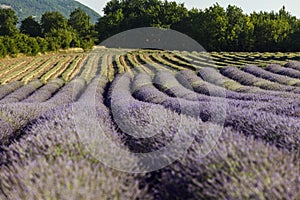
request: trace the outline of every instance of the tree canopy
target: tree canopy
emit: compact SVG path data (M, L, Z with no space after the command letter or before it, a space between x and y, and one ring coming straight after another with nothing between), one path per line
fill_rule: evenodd
M300 36L300 21L286 10L284 6L277 12L254 12L250 14L245 14L242 9L236 6L230 5L226 8L222 7L217 3L203 10L195 8L188 10L184 4L179 4L175 2L156 0L110 0L103 9L104 15L100 17L96 25L100 42L101 41L117 33L133 28L154 26L158 27L169 28L179 31L193 38L209 51L300 51L300 45L295 45L300 43L299 34Z

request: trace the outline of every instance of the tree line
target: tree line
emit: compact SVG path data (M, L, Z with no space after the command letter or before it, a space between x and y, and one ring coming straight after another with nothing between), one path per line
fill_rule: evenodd
M95 29L95 25L90 23L90 18L82 9L78 8L71 13L68 19L58 12L45 12L42 16L40 22L36 21L34 17L30 16L21 21L21 22L18 28L18 19L15 13L12 9L0 9L0 57L4 57L8 55L14 57L19 54L23 54L32 56L50 51L57 51L60 49L67 49L71 47L79 47L85 49L90 49L94 46L97 39L97 33Z
M101 17L96 25L100 41L101 40L115 34L132 28L153 26L173 29L188 35L199 43L208 51L263 51L300 51L300 20L288 12L284 6L277 12L254 12L250 14L245 14L242 9L236 6L229 5L226 9L217 4L203 10L195 8L188 10L183 3L179 3L159 0L110 0L103 10L105 15Z
M40 52L55 51L72 47L80 47L84 49L90 49L94 45L120 32L135 28L152 26L166 28L176 30L185 34L196 40L200 44L208 51L258 51L262 52L269 51L280 51L284 52L291 51L300 51L300 20L291 14L283 7L277 12L254 12L246 15L240 7L229 5L226 9L217 4L205 9L187 9L183 3L179 3L159 0L110 0L103 9L104 15L99 18L96 24L90 23L90 18L85 12L80 9L73 10L68 19L58 12L47 12L43 14L40 22L36 21L34 17L30 16L21 21L21 25L17 27L18 20L13 10L9 9L0 9L0 56L3 57L7 55L13 56L19 53L30 55L35 55Z

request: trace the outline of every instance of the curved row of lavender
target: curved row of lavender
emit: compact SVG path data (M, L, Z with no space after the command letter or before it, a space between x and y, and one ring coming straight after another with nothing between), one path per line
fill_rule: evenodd
M157 71L153 80L148 74L137 74L134 78L126 74L118 75L111 85L103 75L95 78L88 84L82 77L65 84L60 79L54 80L43 86L39 81L30 82L22 91L20 83L15 83L8 87L0 87L0 94L4 94L0 101L0 125L1 129L0 142L0 199L250 199L295 199L299 198L300 184L299 142L300 137L299 108L299 94L285 91L268 91L261 88L239 84L211 69L203 68L197 74L191 71L182 71L174 75L169 72ZM108 138L122 149L136 153L143 153L159 149L170 142L181 124L179 133L183 132L194 137L193 143L180 159L165 168L152 172L147 172L147 167L134 157L128 159L116 156L115 159L125 164L137 162L138 167L145 168L145 173L138 174L121 172L108 167L94 157L78 136L77 127L87 130L87 134L92 131L90 124L99 123ZM85 109L84 105L93 98L95 99L96 119L83 119L90 123L74 124L74 114L71 107L77 104L82 106L82 111L89 115L89 109ZM203 153L203 145L209 127L213 125L220 128L223 124L223 116L225 126L215 147L204 158ZM135 135L142 134L141 130L152 130L155 135L147 138L136 138L127 131L135 131ZM213 73L217 73L221 79L213 80Z
M300 87L300 81L299 79L289 78L291 77L275 74L273 73L265 70L260 67L253 65L247 65L243 67L242 70L250 74L252 74L260 78L262 78L270 81L279 83L284 85Z
M232 67L228 66L230 67L225 67L220 70L223 75L235 80L244 85L247 85L256 86L263 89L270 90L279 91L292 92L298 94L300 93L300 89L299 87L283 85L277 82L273 82L266 79L260 78L256 76L238 69L237 67ZM270 80L270 78L267 74L265 77L269 77Z
M272 64L274 65L268 65L265 69L268 71L272 72L276 74L282 75L294 78L296 78L300 79L300 71L296 70L292 68L287 68L283 67L280 65Z
M152 82L157 85L155 87L152 83L150 76L143 74L138 74L135 78L133 95L140 100L163 105L168 108L177 112L194 117L198 117L205 121L213 120L214 123L220 123L220 119L216 118L210 119L212 115L225 115L224 125L231 127L236 130L242 132L246 135L253 135L279 147L290 149L299 149L300 136L299 105L297 109L294 104L283 104L287 101L283 101L278 104L276 103L270 103L250 101L228 100L224 98L213 98L190 91L178 83L175 78L174 75L168 72L158 72ZM227 100L228 105L224 104ZM165 94L173 96L171 97ZM157 88L161 90L160 92Z

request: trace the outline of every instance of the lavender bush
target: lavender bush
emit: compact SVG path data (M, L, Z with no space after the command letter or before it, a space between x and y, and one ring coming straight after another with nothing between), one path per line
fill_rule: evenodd
M212 83L207 82L202 79L195 74L195 72L188 70L184 70L177 73L176 76L177 79L181 84L189 89L191 89L196 92L207 95L220 97L224 96L222 91L225 91L226 97L227 98L232 99L243 100L247 101L250 100L257 101L276 102L280 102L283 100L288 100L285 98L289 98L293 99L298 98L300 97L295 94L289 93L285 92L285 93L281 92L262 90L258 90L261 92L249 93L243 93L230 90L228 90L225 88L221 86L215 85Z
M207 68L203 68L199 69L197 75L207 82L212 83L219 86L224 87L229 90L234 90L232 91L251 93L260 92L263 91L259 88L254 86L244 85L241 84L237 81L233 79L231 79L225 76L221 73L215 69L213 68L205 67Z
M64 85L64 81L60 79L56 78L58 79L53 79L49 81L49 82L39 89L37 90L31 95L27 98L22 101L22 102L27 103L38 103L43 102L51 98L54 93L58 92L60 88Z
M32 81L26 85L16 90L12 93L8 95L4 98L0 100L0 104L7 103L13 103L18 102L24 99L30 95L36 90L42 86L43 85L41 81L39 80L35 80L33 81Z
M47 103L57 104L60 105L69 103L74 101L78 99L86 87L86 82L84 79L80 78L76 78L74 79L63 87L62 89L46 102Z
M23 86L22 82L18 81L14 81L7 84L3 85L0 86L0 100L6 96L7 95L11 93L19 88Z
M78 140L75 127L70 113L71 107L68 105L46 114L25 130L28 136L7 148L2 154L2 163L9 163L9 168L2 164L0 166L0 175L1 179L0 183L1 191L0 195L1 199L43 199L47 198L54 199L106 199L110 198L117 199L123 198L127 199L148 198L146 194L146 185L143 189L139 186L138 175L132 175L117 171L106 167L92 156Z
M225 67L220 70L220 71L223 75L233 79L244 85L252 86L256 86L262 88L262 89L280 91L289 92L300 93L300 89L296 87L280 85L280 84L269 81L255 76L242 71L235 67Z
M254 77L249 78L249 87L237 82L247 78L237 76L241 73L251 75L236 68L227 67L220 72L211 68L202 68L196 73L188 70L182 71L174 75L175 71L153 62L147 56L127 57L127 61L132 64L138 61L142 64L152 63L146 67L157 74L153 77L136 70L136 75L120 74L113 78L117 66L104 66L111 63L111 56L107 56L99 49L99 58L91 59L82 76L65 84L61 79L55 79L43 85L38 80L23 86L19 81L0 86L0 199L148 199L298 199L300 195L300 153L300 107L297 89ZM292 72L298 63L294 62L286 65L283 69ZM165 57L175 66L178 58ZM222 72L232 74L225 78ZM101 69L95 68L101 61ZM275 90L265 90L270 87ZM159 56L155 58L165 60ZM161 71L165 69L170 72Z
M260 78L262 78L270 81L275 82L286 85L295 86L300 86L300 80L291 78L284 76L272 73L273 72L269 72L257 66L253 65L247 65L243 67L242 70L246 72L254 75Z
M286 68L281 66L282 65L271 64L273 65L268 65L265 69L271 72L282 75L287 76L294 78L300 79L300 71L290 68Z
M284 65L284 67L294 69L300 71L300 62L298 61L291 61L287 63Z

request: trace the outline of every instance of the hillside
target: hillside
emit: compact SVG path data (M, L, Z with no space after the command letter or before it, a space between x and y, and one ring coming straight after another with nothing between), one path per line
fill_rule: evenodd
M57 11L61 13L65 16L68 17L71 11L75 10L74 9L79 7L83 9L91 18L91 23L95 23L100 16L99 14L86 6L76 1L72 0L0 0L0 3L1 7L10 7L14 9L16 13L20 20L20 21L25 18L31 15L37 17L37 19L40 19L43 13L47 11Z

